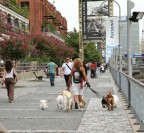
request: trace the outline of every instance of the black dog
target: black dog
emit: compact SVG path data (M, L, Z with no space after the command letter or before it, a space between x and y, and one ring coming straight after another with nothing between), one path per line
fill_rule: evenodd
M102 107L105 108L107 107L107 102L106 97L103 96L101 103L102 103Z

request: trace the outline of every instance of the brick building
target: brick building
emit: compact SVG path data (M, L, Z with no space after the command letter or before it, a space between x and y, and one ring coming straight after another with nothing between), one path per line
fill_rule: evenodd
M56 31L62 33L60 34L66 35L67 33L67 23L66 19L62 16L60 12L56 10L55 6L51 4L51 3L46 0L16 0L16 1L21 4L20 5L22 8L26 6L29 8L29 13L30 27L30 31L33 33L37 33L37 34L41 33L42 29L42 26L44 22L49 22L53 25L54 25Z

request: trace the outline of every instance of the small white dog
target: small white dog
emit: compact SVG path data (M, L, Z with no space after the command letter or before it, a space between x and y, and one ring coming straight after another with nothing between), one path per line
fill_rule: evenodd
M62 109L63 107L63 95L58 95L57 100L56 98L57 104L58 109Z
M48 108L48 105L47 100L45 100L41 99L40 102L40 109L44 110Z
M72 96L71 92L70 92L66 90L64 91L63 92L60 96L59 94L56 100L57 100L57 105L59 109L63 109L61 108L63 107L65 111L70 111L70 110L72 107Z
M117 95L113 95L114 99L114 107L116 107L118 103L119 99Z

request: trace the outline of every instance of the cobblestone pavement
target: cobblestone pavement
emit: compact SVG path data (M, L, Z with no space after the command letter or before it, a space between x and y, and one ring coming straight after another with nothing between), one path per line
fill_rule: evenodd
M84 99L86 102L87 106L85 111L76 110L74 109L69 112L66 112L62 110L58 110L56 104L55 98L64 90L66 89L65 85L64 78L58 77L56 79L56 84L53 88L49 84L49 79L45 78L41 81L33 79L29 80L21 80L16 84L15 91L15 99L14 103L8 103L5 87L0 89L0 121L6 128L8 130L12 133L135 133L132 127L127 114L122 103L118 90L115 84L109 71L108 70L103 74L102 74L97 78L92 79L88 78L92 88L98 91L102 95L106 95L109 90L112 90L113 93L119 97L119 101L117 107L114 111L109 111L101 106L101 99L96 97L91 90L85 88L85 92ZM55 99L48 103L48 110L40 110L39 103L40 99L44 99L49 100L53 98Z

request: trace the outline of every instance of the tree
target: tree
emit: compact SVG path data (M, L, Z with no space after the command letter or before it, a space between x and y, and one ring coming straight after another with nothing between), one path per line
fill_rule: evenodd
M101 57L97 49L95 44L94 43L91 43L87 44L87 45L84 50L84 57L85 61L91 61L89 60L94 61L100 61L101 59Z
M66 42L68 46L73 47L76 53L74 57L76 58L79 57L79 34L75 28L74 29L74 30L70 32L68 32L68 34L66 38L65 37L65 42ZM96 61L101 60L101 57L94 43L88 43L90 44L86 44L88 45L83 47L85 47L84 50L84 59L85 61L89 61L91 60Z
M65 39L66 44L71 47L74 48L75 52L75 54L74 58L80 57L79 56L79 34L75 28L74 29L74 30L70 32L69 31Z
M30 42L30 36L28 35L20 35L16 37L11 35L10 38L1 37L4 39L0 41L0 52L3 59L9 59L13 60L17 62L19 59L23 58L31 52L33 48Z

